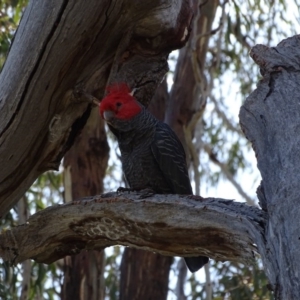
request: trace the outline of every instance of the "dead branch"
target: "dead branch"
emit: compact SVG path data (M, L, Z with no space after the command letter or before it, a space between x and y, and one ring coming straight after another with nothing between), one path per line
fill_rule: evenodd
M196 196L164 195L150 195L142 191L138 192L110 193L79 200L68 204L52 206L31 216L25 224L5 231L0 236L0 255L4 260L18 263L30 258L42 263L50 263L67 255L78 253L82 250L101 249L114 245L125 245L157 252L164 255L181 256L207 255L212 258L223 261L228 260L242 262L250 262L256 249L255 244L260 243L265 220L263 212L257 208L230 200L207 198Z

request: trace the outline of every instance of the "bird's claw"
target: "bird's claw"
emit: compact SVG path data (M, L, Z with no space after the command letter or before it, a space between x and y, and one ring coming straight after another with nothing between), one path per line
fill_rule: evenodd
M130 188L120 187L117 189L117 193L119 193L130 192L134 190Z
M117 190L117 193L131 192L135 192L140 193L139 199L141 199L145 198L150 197L155 194L155 191L153 189L149 188L138 188L134 189L130 188L119 187Z

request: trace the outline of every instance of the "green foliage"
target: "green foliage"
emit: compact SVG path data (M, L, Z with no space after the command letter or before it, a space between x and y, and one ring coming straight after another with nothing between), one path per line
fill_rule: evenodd
M253 265L249 266L245 266L240 264L229 263L223 264L217 263L215 266L217 270L217 275L221 278L218 283L219 287L215 291L214 296L217 299L225 299L223 298L234 300L254 300L252 299L261 300L272 300L273 296L271 292L267 289L268 281L263 271L259 267L257 263Z
M260 260L256 260L254 264L249 266L246 266L242 264L229 263L211 262L211 272L213 292L212 299L215 300L222 300L226 299L235 300L273 300L273 294L267 289L268 281L262 269ZM189 277L188 282L190 286L191 290L188 300L206 299L205 281L198 280L197 275L194 274Z
M16 30L20 20L25 7L29 0L2 0L0 3L0 69L3 64L5 60L5 57L8 52L14 34Z
M215 34L210 37L209 46L206 62L205 73L208 89L207 103L203 118L204 130L201 138L203 143L210 146L214 155L208 156L202 153L201 158L202 191L206 190L208 186L215 186L228 177L220 168L216 167L216 160L228 169L229 173L234 176L234 180L239 181L238 176L253 173L253 181L258 183L259 174L256 169L253 152L248 142L242 134L238 121L239 108L246 98L255 88L261 77L258 68L249 55L249 51L255 44L262 43L268 46L274 46L283 39L296 33L299 29L297 17L292 15L297 8L296 2L290 1L288 6L287 1L269 0L258 1L252 0L245 1L235 0L233 1L221 1L215 20L213 28L219 28ZM255 197L254 189L250 196Z
M46 207L63 201L62 196L62 172L47 172L39 177L28 191L24 197L29 215L30 215ZM38 296L42 299L55 299L55 295L59 294L61 286L62 273L58 267L57 263L46 265L33 262L30 266L30 289L28 295L29 300L37 299ZM23 269L24 265L20 264L13 266L9 263L1 261L0 264L0 299L19 299L22 290L23 274ZM18 205L1 221L1 226L3 230L8 227L13 227L18 225L18 220L21 216ZM26 219L28 216L22 216Z

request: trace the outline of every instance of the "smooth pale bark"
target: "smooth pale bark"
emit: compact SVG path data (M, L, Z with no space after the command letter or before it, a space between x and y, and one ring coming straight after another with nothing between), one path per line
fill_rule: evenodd
M57 169L63 156L86 121L90 113L90 105L79 97L74 97L74 91L81 89L99 98L103 95L107 82L125 81L132 87L139 87L136 97L145 104L149 102L167 70L167 56L171 50L183 46L188 38L192 16L192 10L188 0L172 1L157 1L107 0L75 1L57 0L41 1L31 0L24 13L0 76L0 217L4 216L19 199L41 173L51 169Z
M215 17L217 8L219 4L219 0L211 0L202 2L199 10L198 3L195 3L195 11L199 11L198 14L193 21L193 30L190 38L185 47L180 50L174 76L174 82L170 94L170 100L168 103L168 108L165 115L165 122L174 130L184 146L189 159L190 153L186 141L185 128L188 127L195 114L204 111L206 105L207 93L206 79L204 75L204 71L205 61L208 49L208 45L211 35L210 35ZM192 129L192 136L194 133L194 129Z

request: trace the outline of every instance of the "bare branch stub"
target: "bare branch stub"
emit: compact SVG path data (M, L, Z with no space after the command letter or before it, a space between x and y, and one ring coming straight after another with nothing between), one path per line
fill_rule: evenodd
M157 252L164 255L181 256L207 255L212 258L223 261L227 260L243 262L250 262L256 249L257 239L261 239L261 234L264 229L264 212L256 208L229 200L208 198L204 199L197 196L163 195L149 195L145 198L143 193L132 192L120 194L115 193L83 199L69 204L52 206L31 216L25 224L3 232L0 236L0 256L9 261L17 263L29 258L45 263L50 263L64 256L77 253L84 249L92 249L97 250L114 245L125 245Z

